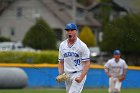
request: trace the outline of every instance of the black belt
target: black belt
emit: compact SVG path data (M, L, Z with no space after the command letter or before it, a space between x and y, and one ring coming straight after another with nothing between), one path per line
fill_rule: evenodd
M75 72L71 72L73 73L77 73L79 71L73 71Z
M66 72L64 73L72 74L77 73L82 71L81 69L80 71L76 71L70 72Z
M74 73L81 72L82 70L78 71L71 72Z

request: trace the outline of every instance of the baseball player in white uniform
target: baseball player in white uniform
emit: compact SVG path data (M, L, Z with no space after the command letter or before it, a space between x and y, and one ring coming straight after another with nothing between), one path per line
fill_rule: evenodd
M59 51L59 59L58 70L59 74L62 74L64 71L67 75L68 73L68 78L65 82L66 88L67 93L81 93L82 90L86 79L86 75L90 67L90 55L89 57L90 53L89 50L85 43L82 42L77 36L77 31L78 31L77 27L74 23L71 23L67 24L65 28L67 37L69 38L65 40L60 44Z
M120 56L120 51L119 50L115 50L113 53L113 58L108 60L106 64L104 65L105 69L104 69L106 73L109 78L109 93L120 93L121 85L123 80L124 80L126 73L127 68L128 68L126 63L125 60L121 59Z

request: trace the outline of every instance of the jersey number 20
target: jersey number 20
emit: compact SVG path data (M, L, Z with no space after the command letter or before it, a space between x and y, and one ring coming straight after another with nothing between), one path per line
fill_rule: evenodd
M76 59L75 61L74 59L75 65L76 66L80 65L80 59Z

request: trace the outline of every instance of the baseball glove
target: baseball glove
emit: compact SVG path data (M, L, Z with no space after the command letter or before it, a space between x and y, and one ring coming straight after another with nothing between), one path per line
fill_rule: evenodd
M119 76L118 79L120 82L124 80L126 78L123 76Z
M65 73L64 73L60 75L59 74L56 78L56 81L59 83L65 81L68 77L69 76Z

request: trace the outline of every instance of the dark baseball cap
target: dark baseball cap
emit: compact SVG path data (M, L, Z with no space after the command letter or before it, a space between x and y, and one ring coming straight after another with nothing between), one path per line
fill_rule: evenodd
M116 55L120 55L120 53L121 55L120 50L114 50L113 54Z

